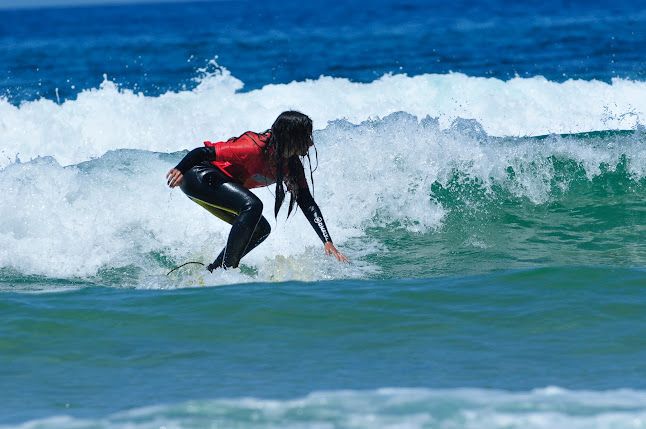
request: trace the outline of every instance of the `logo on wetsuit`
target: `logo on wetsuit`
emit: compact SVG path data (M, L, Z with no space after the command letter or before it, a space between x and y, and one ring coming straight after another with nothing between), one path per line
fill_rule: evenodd
M326 242L331 241L330 238L329 234L325 227L324 222L322 217L318 216L314 218L314 221L320 229L324 237Z

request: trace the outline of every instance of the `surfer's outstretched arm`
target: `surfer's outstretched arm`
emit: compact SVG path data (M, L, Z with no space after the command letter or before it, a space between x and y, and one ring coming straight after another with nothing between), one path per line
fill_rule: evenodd
M305 215L311 225L324 244L325 252L326 254L335 256L338 261L344 262L349 262L349 259L343 254L337 250L333 243L320 210L313 198L308 188L300 188L298 194L297 203Z

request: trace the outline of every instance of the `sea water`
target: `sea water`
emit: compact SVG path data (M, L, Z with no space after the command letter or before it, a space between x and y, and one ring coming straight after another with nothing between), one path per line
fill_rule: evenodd
M630 428L646 426L646 12L640 2L400 2L213 2L66 6L0 8L0 428L200 428L204 427L321 428ZM273 216L273 188L256 189L273 230L265 242L243 259L240 269L210 273L194 263L167 275L171 269L187 261L210 263L225 244L230 227L166 185L165 175L192 147L269 127L280 111L298 109L314 119L313 191L337 247L352 260L346 265L324 255L321 243L302 214Z

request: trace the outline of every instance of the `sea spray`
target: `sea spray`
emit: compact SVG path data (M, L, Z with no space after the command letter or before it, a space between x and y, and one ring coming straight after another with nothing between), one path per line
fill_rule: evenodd
M124 88L105 77L99 88L83 90L75 100L68 100L60 104L44 98L15 105L0 97L0 166L5 166L19 157L23 162L39 156L53 156L63 166L96 158L114 149L140 149L158 152L181 151L207 140L223 140L250 130L261 131L269 128L277 115L284 110L297 109L311 116L317 129L324 129L329 121L344 119L356 125L372 117L384 117L400 111L422 118L429 116L437 119L443 129L449 128L456 119L476 120L488 135L517 137L623 129L631 130L646 122L646 82L616 79L610 84L599 81L569 80L559 84L541 77L525 78L517 77L506 81L490 78L472 77L457 73L443 75L427 74L410 77L404 74L386 75L370 83L356 83L344 78L325 77L286 84L269 84L257 90L240 93L243 83L221 67L215 72L206 74L194 89L149 96Z

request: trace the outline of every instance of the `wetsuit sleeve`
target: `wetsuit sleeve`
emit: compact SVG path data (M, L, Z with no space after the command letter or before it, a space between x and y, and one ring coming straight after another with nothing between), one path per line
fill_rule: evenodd
M184 174L194 166L202 162L209 161L216 161L216 153L214 147L200 147L191 151L179 162L175 168Z
M308 188L300 188L298 194L297 203L305 215L309 222L324 244L332 241L319 207L314 200Z

